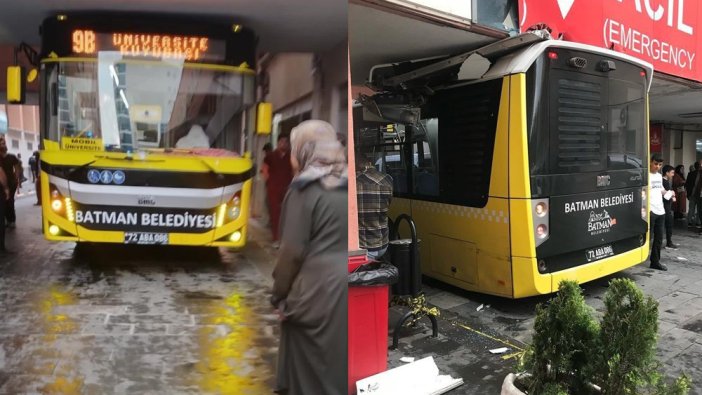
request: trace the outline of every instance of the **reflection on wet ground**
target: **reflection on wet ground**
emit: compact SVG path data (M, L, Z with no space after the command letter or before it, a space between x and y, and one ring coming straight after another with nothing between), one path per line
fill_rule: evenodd
M125 393L259 394L271 392L278 334L277 319L268 305L269 278L258 261L266 254L237 253L210 248L143 248L119 245L74 247L73 243L47 243L39 234L39 209L20 199L18 203L18 226L8 237L8 246L18 252L9 259L0 258L0 379L0 393L94 394Z

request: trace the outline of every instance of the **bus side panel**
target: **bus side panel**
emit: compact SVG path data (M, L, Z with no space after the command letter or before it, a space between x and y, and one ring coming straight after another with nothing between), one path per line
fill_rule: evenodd
M422 270L424 274L467 290L512 297L512 273L509 249L509 202L505 198L508 194L507 144L509 121L509 78L504 78L497 121L489 190L489 198L485 207L479 208L416 200L411 200L411 214L417 226L418 235L421 240L420 251ZM402 230L401 234L406 237L407 232Z
M535 257L512 257L512 262L513 274L515 279L514 286L514 298L521 298L543 294L547 294L552 292L550 275L543 275L538 272Z
M509 256L509 236L508 199L490 198L485 208L476 208L425 201L411 201L412 216L417 226L418 235L421 240L420 251L422 270L424 274L467 290L512 297L512 279ZM404 238L407 233L400 232Z
M513 281L510 254L509 231L509 200L505 199L509 194L508 182L509 178L509 146L508 142L510 121L510 82L509 77L504 77L502 86L499 109L497 120L495 140L490 178L489 200L486 207L488 220L487 224L477 224L477 232L475 236L478 249L477 253L479 285L481 292L512 297Z
M406 214L412 216L411 205L411 200L404 198L393 197L391 203L388 213L389 218L394 222L400 214ZM399 233L402 238L409 238L411 237L409 228L406 221L402 221L400 224Z
M526 126L526 74L510 75L510 114L509 137L509 165L510 229L510 239L515 298L551 292L551 275L542 275L538 272L536 264L534 235L531 200L529 168L528 145Z
M529 168L528 145L526 131L525 74L509 76L511 81L509 139L509 188L511 227L511 256L535 257L535 248L531 201Z
M508 185L509 175L509 171L508 167L509 161L509 138L510 110L509 112L510 82L509 77L504 77L497 120L497 124L493 154L492 166L490 176L489 197L508 197L509 193Z
M531 198L529 165L526 113L526 74L517 74L509 77L510 83L510 99L509 103L510 107L509 138L509 198L526 199ZM529 251L529 256L534 255L534 248ZM513 255L525 256L523 253L513 253Z

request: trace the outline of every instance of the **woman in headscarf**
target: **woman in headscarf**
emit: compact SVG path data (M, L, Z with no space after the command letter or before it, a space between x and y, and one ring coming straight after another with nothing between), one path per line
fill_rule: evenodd
M686 217L685 216L687 206L686 191L685 187L686 181L684 174L684 165L678 165L675 169L675 173L672 182L672 187L676 194L676 200L673 204L674 217L677 219Z
M296 174L285 197L281 219L281 246L273 274L274 282L271 302L277 310L281 320L281 335L278 360L276 392L289 395L313 394L326 395L341 395L347 392L347 221L347 166L344 151L332 126L324 121L312 120L303 122L293 129L291 135L291 161Z

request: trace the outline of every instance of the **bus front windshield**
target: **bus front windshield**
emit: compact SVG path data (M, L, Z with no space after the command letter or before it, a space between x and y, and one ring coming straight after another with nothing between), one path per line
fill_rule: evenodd
M189 149L215 147L218 141L232 140L222 138L221 134L241 128L240 114L253 102L253 76L225 67L185 63L181 60L139 60L124 58L118 53L104 52L94 60L57 62L48 72L47 85L49 106L54 106L47 138L59 142L68 138L85 138L99 140L105 150L125 152L153 148L178 148Z

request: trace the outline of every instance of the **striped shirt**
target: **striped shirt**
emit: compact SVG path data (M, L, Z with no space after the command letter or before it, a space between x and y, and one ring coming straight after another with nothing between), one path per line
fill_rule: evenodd
M393 189L393 181L390 175L378 171L370 165L366 170L357 172L356 179L359 227L359 238L360 248L372 251L380 250L388 245L389 239L389 231L387 218L387 214L392 197Z

